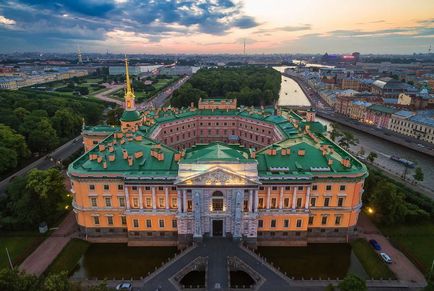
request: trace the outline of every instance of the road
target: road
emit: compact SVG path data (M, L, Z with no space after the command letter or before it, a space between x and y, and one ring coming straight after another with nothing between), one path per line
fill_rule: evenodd
M50 168L54 166L61 161L67 158L79 150L83 146L82 142L82 138L83 137L79 136L75 138L56 149L51 153L42 157L34 162L6 178L0 182L0 194L3 194L8 184L12 178L26 174L30 170L35 168L37 169L44 170Z
M118 105L123 106L123 101L113 98L109 98L108 96L110 95L114 92L124 87L124 85L114 85L104 84L108 90L103 91L94 95L95 97L96 98L106 102L114 103Z
M156 108L163 106L167 101L167 100L173 93L176 90L186 82L191 76L185 76L169 86L161 92L148 100L138 105L138 110L144 110L149 108L153 106Z

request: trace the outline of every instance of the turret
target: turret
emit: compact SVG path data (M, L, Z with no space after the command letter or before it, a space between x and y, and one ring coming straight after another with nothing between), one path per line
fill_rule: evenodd
M126 83L125 90L125 110L121 118L121 130L124 132L133 131L137 130L138 126L141 126L143 122L142 118L139 113L136 109L135 104L135 97L129 76L128 63L127 57L125 60L125 74L126 80L125 85Z

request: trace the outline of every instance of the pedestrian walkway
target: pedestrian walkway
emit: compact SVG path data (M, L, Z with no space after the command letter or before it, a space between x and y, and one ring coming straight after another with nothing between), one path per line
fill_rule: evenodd
M59 254L62 250L67 244L70 240L76 230L77 226L75 218L74 213L71 211L60 225L58 229L55 231L29 256L26 259L19 267L19 269L28 273L40 276L48 267Z
M196 258L200 256L208 257L207 284L207 290L229 290L227 262L227 257L234 256L240 259L263 277L266 281L261 285L259 290L286 290L290 287L289 280L285 280L273 270L269 268L266 264L249 253L240 248L239 243L223 238L214 238L210 239L206 239L201 243L197 247L169 265L157 275L147 280L145 278L144 290L156 291L158 287L161 290L177 290L175 286L168 280Z

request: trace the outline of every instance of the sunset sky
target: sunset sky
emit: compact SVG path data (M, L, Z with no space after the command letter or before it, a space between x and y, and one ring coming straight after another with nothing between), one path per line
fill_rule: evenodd
M18 1L0 0L0 52L30 51L51 52L75 52L78 44L83 52L146 53L242 53L244 39L247 45L247 53L341 53L357 51L364 53L400 53L427 52L431 43L434 47L434 0L256 0L235 1L231 0L170 0L166 1L148 0L68 0L64 1L22 0Z

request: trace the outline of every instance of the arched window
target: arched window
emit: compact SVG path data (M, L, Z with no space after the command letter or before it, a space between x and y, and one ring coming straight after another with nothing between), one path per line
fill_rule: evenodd
M212 211L223 211L224 209L223 193L220 191L215 191L212 195Z

